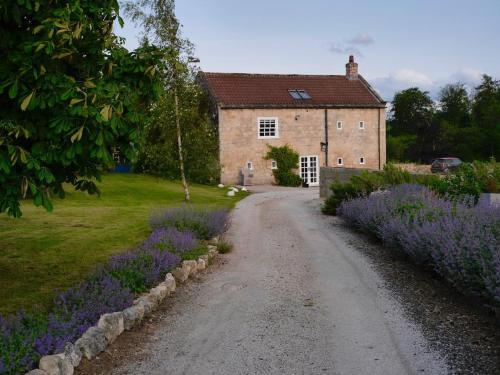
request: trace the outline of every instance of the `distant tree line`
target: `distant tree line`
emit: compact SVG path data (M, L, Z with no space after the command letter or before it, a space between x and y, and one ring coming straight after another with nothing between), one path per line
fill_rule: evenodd
M499 159L500 153L500 82L487 75L483 75L481 83L470 93L463 83L448 84L441 89L437 102L433 101L428 93L415 87L404 90L395 94L387 123L387 151L389 160L419 162L427 163L436 157L455 156L467 161L478 160L486 160L492 158Z

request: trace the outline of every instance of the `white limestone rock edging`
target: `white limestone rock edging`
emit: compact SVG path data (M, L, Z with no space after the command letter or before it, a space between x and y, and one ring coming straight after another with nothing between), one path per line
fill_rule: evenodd
M191 260L183 261L181 266L166 274L165 280L150 290L150 292L134 300L133 305L122 311L104 314L100 318L96 326L90 327L74 344L66 343L63 353L45 356L40 359L38 369L32 370L24 375L73 375L74 369L80 364L82 357L91 360L106 349L108 345L112 343L126 330L130 330L153 312L166 297L176 291L177 283L185 283L189 277L195 278L199 272L207 268L210 260L218 255L217 246L208 245L208 254L202 256L197 260ZM215 237L209 242L216 245L219 239Z

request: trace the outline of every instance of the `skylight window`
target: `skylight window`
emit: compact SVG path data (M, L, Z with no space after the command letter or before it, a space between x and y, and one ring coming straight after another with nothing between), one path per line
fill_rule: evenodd
M312 98L308 93L306 90L300 89L294 89L292 90L288 90L289 94L291 95L293 99L299 100L312 99Z

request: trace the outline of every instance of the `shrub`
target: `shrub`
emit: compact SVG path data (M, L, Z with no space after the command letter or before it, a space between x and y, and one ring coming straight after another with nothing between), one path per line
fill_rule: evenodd
M403 169L387 163L383 171L377 172L364 171L359 175L352 176L347 183L334 182L330 187L332 194L325 202L322 208L324 214L336 215L336 210L343 201L367 195L377 190L382 190L395 185L415 183L426 186L440 195L448 199L461 201L466 197L473 197L476 204L482 192L500 192L500 165L493 159L489 162L483 162L465 163L455 172L442 177L438 175L422 174L413 175Z
M41 356L62 351L66 342L73 342L91 326L97 322L101 314L121 310L132 304L133 295L129 290L122 287L119 282L105 273L99 272L77 286L69 289L56 297L53 309L49 314L28 314L20 313L15 316L4 319L0 316L0 369L2 374L16 374L28 371L36 364Z
M300 176L291 171L285 171L277 169L273 171L273 174L277 184L280 186L297 187L301 185L302 184L302 180Z
M265 157L266 160L275 160L277 164L277 169L273 170L273 174L278 185L283 186L290 186L294 187L302 185L302 178L292 171L298 168L299 160L299 154L288 145L276 147L268 145L269 150Z
M469 196L462 199L453 201L441 198L438 194L427 188L417 185L401 185L390 188L387 192L361 197L343 202L337 211L350 225L373 234L382 240L385 245L405 254L416 263L430 266L459 290L469 294L479 295L500 306L500 206L489 205L482 202L474 206L474 198Z
M489 162L482 162L476 161L472 163L463 163L457 171L446 175L439 183L429 186L442 195L447 195L451 197L460 198L468 195L473 196L476 202L478 201L480 194L484 192L495 193L500 192L500 165L494 158Z
M231 252L233 247L232 246L230 243L224 242L218 242L217 244L217 248L218 252L222 254L226 254Z
M382 174L364 171L359 175L352 176L347 183L335 182L330 187L332 194L329 198L327 198L322 208L323 213L331 215L336 215L336 211L337 209L343 201L366 195L383 187L386 186Z
M169 252L158 249L149 249L135 252L128 252L112 257L106 269L106 270L114 279L118 280L123 288L127 288L136 293L144 292L164 275L174 266L180 262L179 257Z
M199 244L195 234L189 230L179 230L174 227L169 227L165 228L162 227L154 229L152 233L148 238L140 247L144 249L156 249L167 250L179 254L186 253L196 248Z
M198 210L187 206L177 208L161 209L153 213L149 222L153 228L164 227L174 227L180 231L189 230L196 234L196 237L203 239L209 239L226 231L229 224L229 212L225 209L221 209L209 211Z

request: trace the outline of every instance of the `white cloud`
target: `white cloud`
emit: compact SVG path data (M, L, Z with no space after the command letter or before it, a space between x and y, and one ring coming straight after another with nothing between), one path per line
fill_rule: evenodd
M411 87L418 87L423 90L430 91L434 84L433 80L424 73L410 69L401 69L390 73L388 76L371 79L370 82L385 100L392 100L394 93Z
M393 81L398 83L411 85L422 86L429 86L433 84L433 80L423 73L410 69L400 69L390 74L389 78Z
M346 46L341 43L331 43L329 51L333 53L344 54L353 54L359 56L363 56L363 55L360 50L354 47L350 46Z
M470 85L475 86L481 81L482 75L482 74L484 74L477 70L470 68L463 68L456 71L458 72L453 73L450 77L454 82L460 82L465 84L466 85Z
M378 92L385 100L390 101L396 92L412 87L417 87L424 91L428 91L433 98L437 99L440 89L447 84L460 82L465 84L468 89L471 90L480 83L482 72L471 68L462 68L446 77L441 78L434 80L424 73L411 69L402 69L392 72L387 76L370 79L369 81Z
M375 41L371 36L366 33L359 33L353 37L345 40L346 42L347 43L352 44L356 44L366 46L373 44Z

